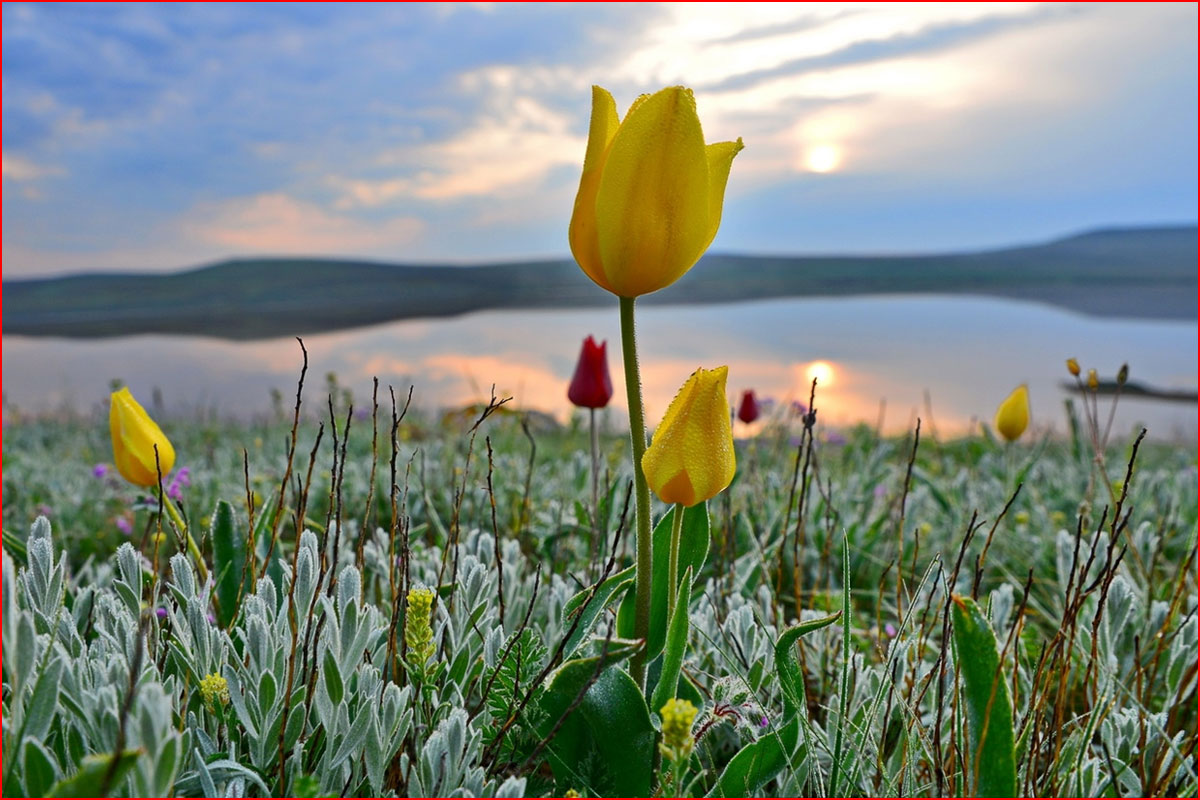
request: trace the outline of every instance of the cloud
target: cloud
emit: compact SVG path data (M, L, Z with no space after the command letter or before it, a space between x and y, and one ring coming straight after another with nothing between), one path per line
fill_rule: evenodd
M267 193L245 198L237 198L199 209L182 225L188 234L199 241L238 252L316 254L334 254L359 253L413 243L423 233L424 223L415 217L391 217L374 222L331 213L314 204L296 199L282 193Z
M586 145L586 137L573 130L575 119L530 96L513 92L518 83L518 74L507 66L470 72L459 81L468 91L477 92L483 99L483 112L464 128L443 141L394 149L381 154L376 161L382 168L398 168L404 174L377 179L356 179L334 176L330 181L340 192L338 208L377 207L402 199L445 201L471 197L522 194L535 190L554 167L579 164Z
M66 175L66 170L59 166L40 164L19 156L3 155L2 160L2 171L3 179L19 182L35 181L47 177L60 177Z

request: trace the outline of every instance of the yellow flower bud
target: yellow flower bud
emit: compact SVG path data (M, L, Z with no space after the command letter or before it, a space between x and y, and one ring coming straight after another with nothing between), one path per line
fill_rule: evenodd
M1088 388L1094 391L1099 388L1099 382L1097 373L1095 369L1089 369L1087 379Z
M697 709L689 700L671 699L662 707L660 714L662 721L662 740L660 744L660 751L664 757L671 761L681 761L690 756L694 743L691 728L697 714Z
M433 589L424 587L417 587L410 590L407 595L407 611L405 621L404 636L407 647L407 660L414 669L424 675L428 663L434 654L433 632L431 624L432 608L436 595Z
M1117 381L1119 385L1123 385L1127 382L1129 373L1129 367L1127 363L1123 363L1118 372Z
M594 85L592 115L582 174L569 229L570 249L584 272L601 287L621 297L634 297L659 290L676 281L696 263L713 240L720 223L726 185L733 158L743 147L741 140L705 145L692 91L676 85L636 99L621 122L611 93Z
M731 431L730 410L726 396L727 366L722 366L711 370L699 369L690 376L673 400L642 459L642 468L649 485L664 502L693 506L714 496L727 487L733 479L736 463Z
M1026 385L1022 384L1015 389L1001 404L997 410L995 417L995 426L998 432L1008 441L1013 441L1020 437L1028 426L1030 415L1028 391Z
M1080 367L1078 361L1074 358L1068 358L1066 362L1067 368L1071 375L1076 376L1080 376Z
M160 472L164 477L172 468L175 461L175 452L170 442L159 427L134 398L127 387L111 394L110 427L115 465L122 476L133 484L146 487L158 485ZM157 446L157 460L156 464L155 446Z
M226 679L217 673L212 673L201 679L199 687L203 701L211 710L215 710L217 705L227 705L230 701L230 696Z

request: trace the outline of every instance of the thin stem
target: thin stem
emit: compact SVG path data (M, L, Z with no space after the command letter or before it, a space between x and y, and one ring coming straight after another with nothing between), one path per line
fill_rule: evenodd
M158 489L165 509L180 533L185 539L188 552L196 563L197 571L202 586L207 583L208 572L204 559L181 514L169 496L165 493L160 485Z
M597 560L600 546L598 485L599 461L599 447L595 408L589 408L590 443L591 449L591 482L592 504L592 539L590 547L589 564Z
M670 625L675 606L676 598L678 591L678 558L684 508L683 503L675 503L673 510L673 514L668 562L667 616L667 624Z
M635 578L635 611L634 638L648 639L651 604L652 547L650 496L649 489L641 464L646 448L646 431L634 323L634 298L619 297L623 361L629 413L636 506L637 538ZM645 686L645 648L635 653L631 661L631 675L640 688Z

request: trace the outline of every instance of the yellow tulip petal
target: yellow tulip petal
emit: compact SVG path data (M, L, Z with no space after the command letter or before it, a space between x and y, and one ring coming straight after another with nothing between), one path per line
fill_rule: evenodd
M710 236L709 221L708 159L692 92L682 87L669 87L634 105L616 132L605 159L596 198L596 222L605 287L621 296L634 297L669 286L694 264Z
M1001 404L997 410L994 423L997 430L1006 440L1013 441L1020 437L1027 427L1030 419L1029 400L1027 386L1023 384L1015 389Z
M706 149L709 171L709 231L707 240L703 244L700 255L709 247L717 232L721 221L725 191L733 159L744 147L740 137L736 142L724 142L707 145Z
M729 409L725 394L727 366L711 370L697 369L672 401L642 460L643 471L652 489L665 502L690 506L711 498L728 486L734 475L736 463L732 440Z
M110 412L110 431L113 446L114 462L121 475L135 485L152 486L158 483L160 470L164 476L174 467L175 457L173 446L154 421L137 402L126 387L112 394ZM155 450L157 446L157 461Z
M611 94L599 86L593 86L593 107L583 171L569 228L569 241L573 256L587 275L599 285L609 291L614 291L605 277L600 255L595 212L596 196L606 155L620 124L614 100Z

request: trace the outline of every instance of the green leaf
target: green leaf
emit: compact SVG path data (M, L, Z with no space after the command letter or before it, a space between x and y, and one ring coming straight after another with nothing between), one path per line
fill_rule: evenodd
M672 506L653 530L652 545L652 562L651 613L647 657L651 660L663 651L667 628L667 594L670 536L674 510ZM684 510L678 558L679 575L691 567L694 582L699 581L699 575L707 558L710 542L709 520L706 501ZM635 593L631 590L626 593L619 608L617 630L622 637L631 638L634 618Z
M573 625L575 629L568 638L563 651L564 657L570 657L593 632L596 621L616 596L633 585L633 568L631 567L603 581L598 587L586 589L576 595L563 607L563 628L569 631ZM575 616L580 617L579 625L575 625Z
M332 650L325 651L323 675L327 692L332 705L336 707L341 701L344 695L344 686L340 671Z
M57 712L61 673L63 669L63 662L58 658L54 658L39 676L32 693L23 730L24 737L31 739L42 740L48 732Z
M831 615L803 622L786 630L779 638L775 647L775 661L776 669L783 693L785 712L785 718L789 717L799 709L805 707L804 699L805 695L802 672L797 661L792 655L792 648L801 636L828 626L840 618L842 612L838 611Z
M689 608L691 596L691 568L689 567L685 572L678 590L678 594L666 641L661 675L653 693L651 708L656 710L660 709L671 699L676 698L679 676L688 639L689 621Z
M543 716L538 726L539 736L553 736L547 750L552 769L560 783L576 786L579 782L578 767L593 758L603 768L606 780L604 787L588 787L592 792L627 797L648 797L651 793L654 774L653 767L656 736L642 691L627 673L609 663L601 665L598 657L574 660L563 665L554 676L541 700ZM593 677L596 681L579 697ZM631 654L632 650L627 648L621 657ZM578 705L564 718L578 699Z
M968 789L973 796L988 797L1014 797L1017 791L1012 709L1007 682L1000 661L996 639L986 618L973 599L955 595L953 610L954 641L959 667L964 681L964 695L967 706L969 752L967 765Z
M29 797L43 797L57 779L59 771L55 757L39 742L28 738L24 745L23 757L24 785L25 795Z
M249 577L245 572L245 539L239 527L235 524L232 506L227 501L219 500L213 513L210 533L213 542L216 603L216 613L219 625L223 628L228 628L235 618L242 594L242 580Z
M128 749L116 756L116 763L113 767L114 757L112 753L89 755L82 760L79 771L71 777L54 783L46 797L100 797L102 788L111 794L119 787L122 780L134 765L143 751L139 749ZM111 768L113 772L106 787L105 782Z
M783 728L768 734L743 748L729 761L709 796L714 797L747 797L756 794L769 781L789 764L793 754L799 755L798 746L800 719L795 715Z

